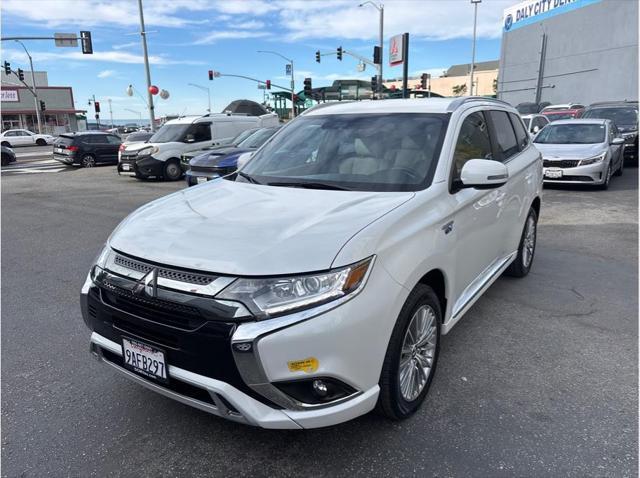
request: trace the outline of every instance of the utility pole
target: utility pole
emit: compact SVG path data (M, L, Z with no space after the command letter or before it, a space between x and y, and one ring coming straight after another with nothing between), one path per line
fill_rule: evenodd
M362 7L367 4L371 5L379 11L379 38L380 60L380 64L376 65L378 72L378 76L377 83L379 91L379 99L382 99L383 83L383 62L384 64L383 45L384 39L383 35L384 27L383 29L384 21L384 7L381 2L378 6L372 1L367 1L360 4L359 3L359 7Z
M472 57L470 71L470 86L469 95L473 97L474 79L475 61L476 39L477 14L478 4L482 2L482 0L469 0L474 6L474 19L473 30L472 53Z
M110 118L110 127L113 128L114 126L113 121L112 106L112 102L111 98L108 99Z
M202 90L207 92L208 96L208 113L211 113L211 101L210 88L195 84L191 83L188 83L188 85Z
M147 86L148 104L151 131L155 131L155 122L153 98L150 90L151 84L151 79L148 55L148 51L146 37L146 33L143 12L142 0L138 0L141 32L140 33L142 41L144 61L146 73Z
M32 84L32 93L34 97L34 102L37 120L38 129L38 133L42 135L42 123L40 111L36 85L33 65L32 58L22 41L17 39L13 40L20 44L23 48L25 52L28 57L30 64Z
M285 60L290 64L291 72L291 104L292 102L291 111L291 119L295 118L295 103L294 99L295 93L294 67L293 60L290 59L277 52L273 51L265 51L259 50L258 53L268 53L273 54L279 56Z

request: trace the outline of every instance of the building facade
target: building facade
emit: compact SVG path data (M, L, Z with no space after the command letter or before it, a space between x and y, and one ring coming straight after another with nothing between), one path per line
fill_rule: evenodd
M42 133L57 134L78 130L78 123L75 115L84 111L75 109L72 88L64 86L49 86L46 72L35 72L36 88L38 99L38 109L40 105L40 100L44 102L45 110L41 111ZM18 128L38 132L38 126L36 112L36 103L33 95L29 89L21 85L18 79L13 74L7 77L2 70L1 83L0 123L3 130ZM30 72L25 71L25 82L31 86L31 76Z
M498 81L498 97L514 105L522 102L581 103L587 104L599 101L638 100L638 0L527 0L505 10Z

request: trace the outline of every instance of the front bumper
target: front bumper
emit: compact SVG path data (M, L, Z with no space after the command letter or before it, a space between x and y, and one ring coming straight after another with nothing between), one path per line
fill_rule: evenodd
M96 296L94 283L88 277L81 294L81 303L84 320L93 332L91 339L91 351L99 358L129 378L164 395L213 414L247 424L270 428L312 428L334 425L367 413L375 407L379 391L378 381L389 338L397 316L408 292L391 279L382 266L371 272L368 282L360 294L303 311L263 321L227 322L209 322L190 333L178 333L175 328L143 319L126 311L108 306L100 295ZM136 375L121 365L121 339L124 334L163 347L167 352L170 386ZM282 392L274 383L316 378L325 377L341 381L354 389L355 393L334 402L319 404L303 404ZM311 358L316 359L317 367L314 371L292 369L290 363Z
M219 178L221 176L215 172L196 172L189 170L186 171L185 178L186 182L188 186L194 186L198 184L204 183L211 180Z
M562 167L546 166L543 168L544 174L543 180L545 183L578 184L576 183L599 185L604 183L606 172L608 165L608 161L604 161L593 164L583 166L569 167ZM558 178L548 177L556 170L562 171L562 176ZM559 165L562 162L558 161Z
M164 170L165 162L152 157L153 156L145 156L141 158L129 159L126 157L122 157L117 167L118 174L134 176L141 178L160 177L164 176ZM129 169L125 169L127 165Z

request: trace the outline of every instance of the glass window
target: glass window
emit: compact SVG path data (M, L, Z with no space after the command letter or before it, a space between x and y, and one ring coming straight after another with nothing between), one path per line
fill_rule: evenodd
M190 125L188 124L165 124L149 139L148 143L165 143L169 142L182 141L184 137L184 133L186 132Z
M552 123L543 129L533 143L550 144L596 144L605 142L605 138L606 128L604 124L573 123L557 124Z
M189 135L193 135L194 142L211 141L211 127L210 123L198 123L190 126L190 127L185 134L185 140Z
M106 138L109 144L118 145L120 145L122 141L121 140L121 139L115 136L111 135L107 135Z
M277 128L267 128L263 129L260 129L240 143L239 142L238 147L245 148L258 148L263 144L276 132Z
M531 122L532 122L531 118L523 118L524 124L525 122L526 127L528 130L531 129Z
M490 116L495 130L498 148L502 155L502 160L505 161L519 151L517 140L510 120L507 113L503 111L488 111Z
M277 135L263 146L243 169L243 173L262 183L276 186L358 190L363 191L411 191L423 189L428 186L439 156L447 122L447 114L423 114L395 113L391 114L354 114L301 116L287 126L286 133ZM247 179L241 175L238 180L243 181Z
M467 161L471 159L493 159L490 139L487 124L484 115L478 112L470 115L464 120L459 133L454 153L454 180L459 179L462 168Z
M631 107L608 107L606 108L596 108L587 110L582 117L587 118L610 119L619 126L636 126L638 123L638 109Z
M513 127L515 131L518 144L521 150L525 149L528 145L529 139L528 135L518 115L510 113L509 115L512 122Z

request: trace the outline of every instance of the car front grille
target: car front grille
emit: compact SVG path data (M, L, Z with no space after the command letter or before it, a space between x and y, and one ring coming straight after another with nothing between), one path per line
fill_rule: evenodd
M203 285L208 285L219 277L217 276L193 273L162 267L158 269L158 276L161 277L173 280L192 284ZM129 270L140 272L145 274L151 271L154 267L153 265L124 256L117 253L114 260L115 264Z
M580 160L571 160L567 159L561 160L555 160L543 159L543 166L546 167L569 168L578 167Z
M592 182L594 181L592 177L588 176L563 176L559 178L550 178L546 177L545 176L544 181L550 181L571 182Z

